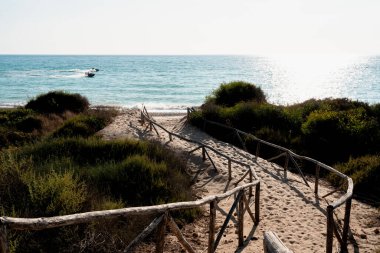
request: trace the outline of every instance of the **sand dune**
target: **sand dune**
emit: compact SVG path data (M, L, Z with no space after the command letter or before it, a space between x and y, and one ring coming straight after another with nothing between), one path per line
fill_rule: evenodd
M296 173L288 172L288 179L284 180L283 169L279 166L254 156L229 144L217 140L187 124L184 116L157 115L153 118L169 130L184 136L207 144L237 160L247 163L253 166L261 181L261 200L260 204L261 220L258 226L254 225L249 215L245 215L244 235L246 239L243 247L237 248L236 219L232 219L218 247L216 252L263 252L263 233L269 230L274 231L285 244L289 248L295 252L325 252L326 234L326 218L325 213L327 202L332 202L343 194L338 192L324 199L316 198L312 189L305 185L301 178ZM99 133L106 139L127 138L157 139L188 160L189 172L194 182L193 188L198 198L232 189L236 180L244 173L244 168L234 165L232 175L232 183L228 179L227 160L209 152L218 170L216 173L209 160L203 162L200 150L190 155L186 153L197 146L175 138L170 142L167 134L159 130L159 136L153 131L149 131L146 125L142 126L139 121L139 110L128 110L123 114L117 117L113 123ZM349 246L349 252L373 252L380 247L380 215L377 209L353 199L351 219L351 230L353 237ZM192 224L187 225L182 229L185 236L198 252L207 252L208 228L208 214L205 210L204 216ZM220 201L217 213L217 225L221 226L229 209L233 202L233 197ZM168 233L165 249L169 252L181 252L182 248L177 242L175 237ZM319 197L333 190L326 182L321 183ZM338 218L343 219L344 208L340 207L336 212ZM148 245L142 245L141 251L151 249ZM334 249L338 248L338 241L334 238Z

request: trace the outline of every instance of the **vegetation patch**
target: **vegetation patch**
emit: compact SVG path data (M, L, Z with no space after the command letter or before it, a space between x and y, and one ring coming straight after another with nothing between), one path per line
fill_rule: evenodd
M342 164L336 167L344 172L343 166L351 167L355 158L367 160L371 157L378 157L380 153L380 104L370 105L363 102L350 100L346 98L333 99L329 98L320 100L311 99L302 103L286 106L279 106L265 102L265 97L256 101L247 99L246 95L238 92L227 92L237 85L233 82L229 84L222 84L211 96L206 98L205 104L201 106L201 110L191 113L190 118L191 123L207 132L213 136L227 142L240 146L241 144L235 133L215 125L204 123L204 119L218 122L242 130L262 139L287 148L301 155L309 156L327 164L333 165L337 163ZM373 175L380 175L375 162L369 162L368 165L360 164L364 167L357 166L354 174L347 173L353 176L357 185L356 191L357 195L369 194L359 182L367 182L368 189L377 185L368 177L377 178ZM278 154L273 149L260 146L260 157L269 158ZM255 152L257 143L252 137L248 137L243 141L250 152ZM233 102L218 102L218 98L222 97L229 101L224 94L229 93L233 98ZM282 166L283 161L278 160Z
M71 111L77 113L83 112L89 108L89 102L86 97L84 97L79 94L75 94L67 93L63 91L54 91L42 94L31 100L26 104L25 108L34 110L34 111L47 114L52 113L60 114L66 111Z
M245 101L245 102L249 101L253 101L258 103L267 102L264 94L260 87L256 87L255 85L242 81L233 81L235 82L225 83L221 84L220 87L213 91L212 95L207 98L208 103L214 103L218 105L227 106L232 106L240 102Z
M30 101L25 108L0 109L0 185L1 215L15 217L46 217L98 210L114 209L132 206L161 204L171 202L191 200L190 181L185 171L185 163L179 158L160 144L134 140L112 141L104 141L93 135L111 122L117 111L109 108L89 109L87 99L77 94L70 94L62 92L50 92ZM11 252L112 252L121 251L154 217L140 217L124 217L113 220L101 220L93 223L39 231L8 231ZM195 218L200 210L186 210L173 213L176 219L187 223Z

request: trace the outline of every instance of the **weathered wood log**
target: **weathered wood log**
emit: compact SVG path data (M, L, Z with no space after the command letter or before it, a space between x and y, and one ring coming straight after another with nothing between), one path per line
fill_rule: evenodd
M264 241L263 239L264 247L264 253L294 253L290 249L286 247L284 243L280 240L276 233L275 233L271 231L268 231L264 233Z
M172 217L170 215L168 219L168 224L170 228L173 233L177 238L182 246L189 252L191 253L195 253L195 251L184 237L181 232L177 225L174 221Z
M165 235L168 218L168 212L164 212L166 213L164 214L162 220L158 226L157 230L156 243L156 253L163 253L165 240Z
M138 216L152 214L161 214L168 211L183 209L188 209L198 207L215 200L221 200L243 189L256 185L260 182L257 180L255 181L235 188L224 193L219 194L206 197L202 199L194 201L180 202L151 206L133 207L118 209L98 211L88 212L61 216L34 218L24 218L0 217L0 225L6 225L9 229L20 230L39 230L44 229L91 222L101 218L113 218L125 216Z
M148 236L161 222L163 218L164 215L159 216L161 217L156 217L138 236L131 242L130 243L124 251L124 253L128 253L134 247Z
M209 227L209 232L208 249L208 253L213 253L215 250L214 246L215 234L215 229L216 215L216 211L217 203L214 199L214 201L210 202L210 208Z

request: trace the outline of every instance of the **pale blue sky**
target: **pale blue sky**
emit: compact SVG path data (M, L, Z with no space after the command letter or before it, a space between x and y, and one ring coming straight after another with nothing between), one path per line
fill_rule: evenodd
M0 54L252 54L307 53L380 54L380 0L221 0L76 0L0 0Z

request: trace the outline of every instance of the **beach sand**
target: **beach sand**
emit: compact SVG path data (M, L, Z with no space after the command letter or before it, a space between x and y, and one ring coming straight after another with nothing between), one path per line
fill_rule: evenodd
M187 123L185 115L158 114L152 116L155 120L169 130L191 139L199 141L211 146L234 159L250 164L255 170L261 181L260 222L256 227L246 212L245 216L244 229L245 243L243 247L238 248L236 220L235 215L231 220L220 242L216 252L263 252L263 233L268 230L275 232L288 248L296 252L325 252L326 244L326 217L325 213L327 201L331 203L342 196L341 192L334 193L326 199L316 198L314 190L305 185L301 177L289 171L287 180L284 179L283 168L275 164L254 156L229 144L217 140ZM244 173L244 168L235 164L232 168L232 183L228 179L228 164L227 160L211 152L210 155L218 170L216 173L209 160L203 161L201 151L197 151L190 155L186 153L197 146L174 137L171 142L166 133L158 129L159 136L146 125L142 126L139 121L140 112L136 110L126 110L123 114L117 117L112 124L99 132L106 139L134 138L139 139L152 139L157 140L169 147L187 160L190 174L194 182L193 187L196 198L200 198L214 194L221 193L234 187L233 182L239 179ZM380 217L379 210L359 201L353 200L350 226L353 237L349 245L349 252L373 252L380 247ZM197 252L207 252L208 232L208 206L206 205L202 216L196 221L183 227L182 231L185 237ZM233 196L219 202L217 212L217 231L221 226L233 202ZM165 243L165 252L181 252L182 248L173 234L167 232ZM323 196L334 189L322 180L319 190L319 196ZM136 248L136 252L145 252L153 250L153 245L147 245L143 244ZM344 213L344 205L336 210L336 216L342 221ZM338 247L338 242L334 237L334 253ZM313 185L311 177L308 184Z

